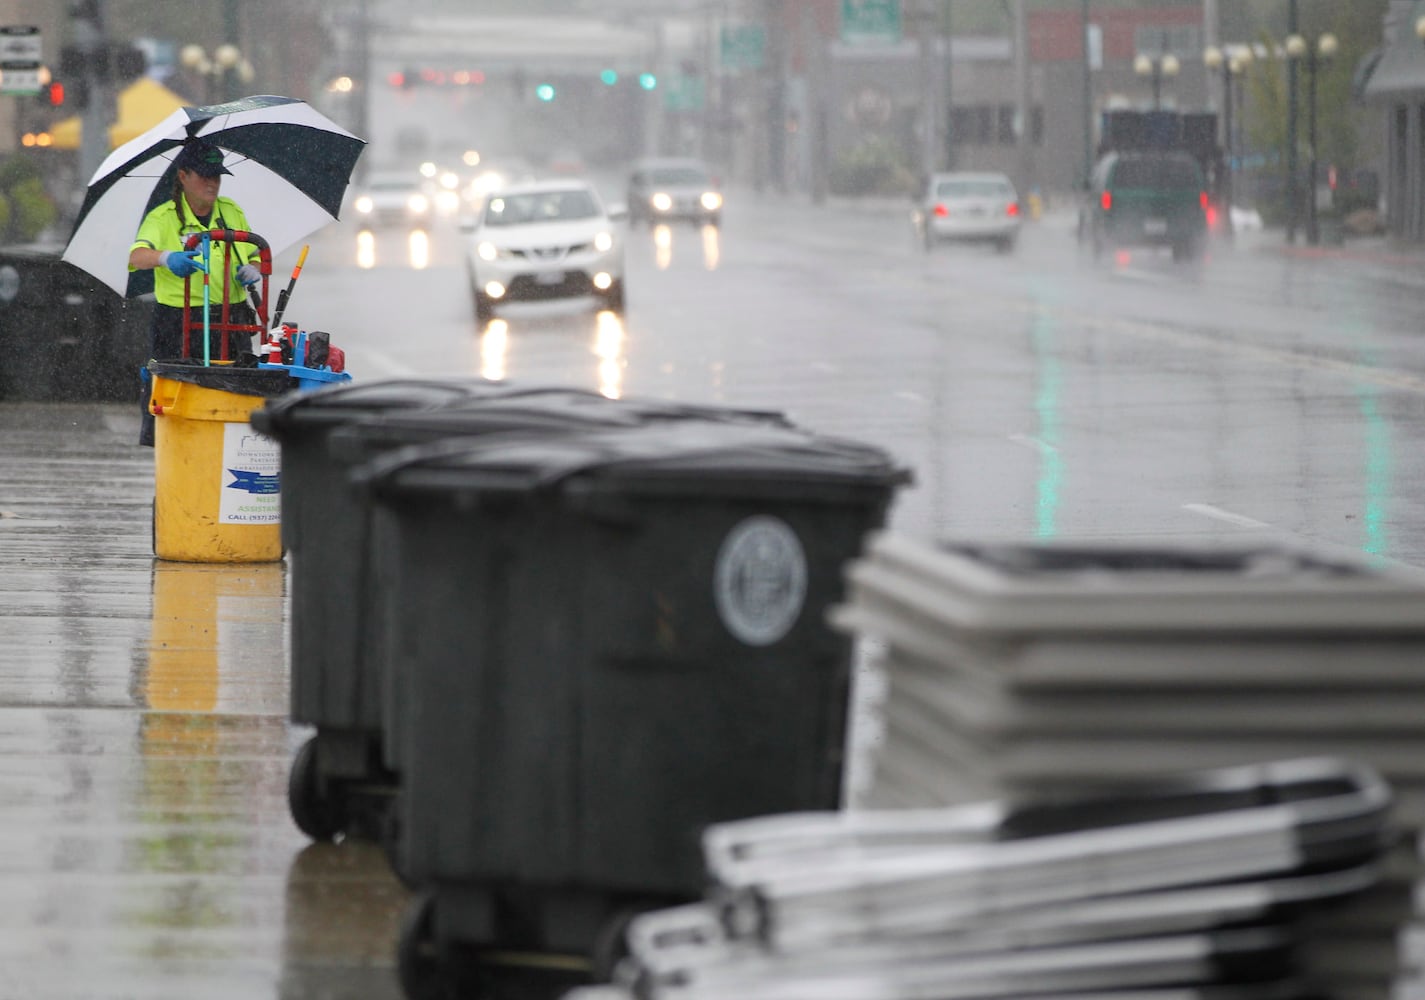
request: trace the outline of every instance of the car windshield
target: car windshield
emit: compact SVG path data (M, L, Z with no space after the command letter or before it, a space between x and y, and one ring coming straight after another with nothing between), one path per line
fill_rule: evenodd
M937 182L934 195L939 198L997 197L1012 197L1013 193L1012 187L1007 181L994 179L954 179Z
M485 216L485 225L493 227L594 218L600 214L597 204L589 192L581 190L558 190L553 191L500 195L490 199Z
M683 185L692 186L708 184L708 176L706 172L696 167L690 166L680 166L654 169L647 172L650 183L657 185Z
M1144 158L1125 158L1118 163L1113 175L1113 186L1125 188L1167 189L1197 189L1203 185L1198 166L1189 159L1148 157Z

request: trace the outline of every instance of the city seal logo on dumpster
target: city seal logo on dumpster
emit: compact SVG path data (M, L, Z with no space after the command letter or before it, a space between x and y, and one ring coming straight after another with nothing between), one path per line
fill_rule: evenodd
M785 636L799 617L806 595L807 569L804 551L795 533L784 521L772 516L758 515L743 520L730 531L720 547L715 564L714 595L719 615L731 634L746 644L755 646L770 645Z

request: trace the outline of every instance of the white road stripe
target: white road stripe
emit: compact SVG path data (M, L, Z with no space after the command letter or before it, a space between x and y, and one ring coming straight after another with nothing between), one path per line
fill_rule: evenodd
M1031 436L1020 434L1012 434L1007 437L1011 442L1037 450L1043 453L1053 453L1057 451L1056 447L1036 438Z
M1183 509L1207 517L1222 521L1239 527L1253 529L1269 527L1268 523L1222 509L1211 505L1198 503L1183 504Z

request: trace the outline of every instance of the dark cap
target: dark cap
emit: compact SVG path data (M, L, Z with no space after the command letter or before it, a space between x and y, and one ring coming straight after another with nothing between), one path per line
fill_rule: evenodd
M191 140L183 146L175 161L175 168L192 171L206 177L215 177L226 174L231 176L231 172L223 165L223 152L217 147L199 140Z

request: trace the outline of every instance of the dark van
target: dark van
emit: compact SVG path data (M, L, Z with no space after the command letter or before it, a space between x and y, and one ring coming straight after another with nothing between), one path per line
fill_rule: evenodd
M1176 261L1199 257L1204 247L1209 207L1206 179L1197 161L1188 153L1166 152L1113 152L1102 158L1093 171L1085 204L1080 209L1078 236L1081 243L1089 243L1097 257L1106 250L1126 246L1170 246Z

